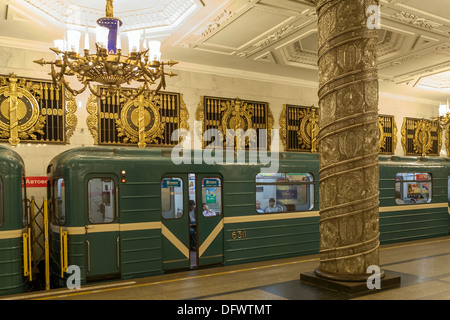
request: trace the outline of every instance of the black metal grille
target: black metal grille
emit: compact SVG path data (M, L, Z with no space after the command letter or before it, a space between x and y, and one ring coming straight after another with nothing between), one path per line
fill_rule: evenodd
M386 115L379 115L378 117L380 126L380 130L383 132L380 132L380 136L383 140L379 146L379 153L386 154L393 154L395 150L394 151L395 146L394 142L395 138L395 132L394 128L395 128L394 116Z

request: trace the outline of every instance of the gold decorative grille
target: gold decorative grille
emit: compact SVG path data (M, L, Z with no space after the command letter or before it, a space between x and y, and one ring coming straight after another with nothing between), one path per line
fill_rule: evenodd
M293 105L284 105L280 118L280 137L286 151L318 152L318 144L317 137L318 131L319 109L313 106L312 107Z
M380 136L379 145L379 153L386 154L394 154L397 143L397 128L395 122L394 116L386 115L378 115L379 123Z
M196 119L200 125L196 128L197 132L203 139L203 148L207 145L218 146L217 141L207 142L213 140L209 135L209 129L217 129L221 132L223 140L223 145L227 146L227 141L237 147L239 143L235 142L235 137L230 134L230 129L236 131L240 129L248 133L250 128L254 130L256 141L253 140L252 137L246 138L245 147L248 149L254 146L257 148L270 148L271 136L271 129L273 129L273 116L269 108L269 104L265 102L226 98L206 96L201 98L201 101L196 111ZM261 130L266 130L266 136ZM206 132L206 136L202 135Z
M438 121L436 120L408 118L404 118L402 129L402 145L405 155L417 155L421 156L432 155L439 156L442 143L442 136Z
M103 100L99 99L95 96L91 95L88 102L87 109L89 115L87 119L87 123L96 144L101 145L132 145L136 144L140 147L144 147L148 144L162 146L170 146L178 144L178 140L171 141L172 133L177 129L189 129L188 120L189 116L181 94L168 92L159 92L152 100L138 97L134 100L122 99L118 94L110 96ZM142 103L142 113L139 115L139 104Z
M9 141L12 145L16 145L21 141L28 142L61 143L67 143L75 128L78 120L74 114L77 109L75 100L70 92L61 89L50 81L20 78L12 74L9 76L0 76L0 141Z

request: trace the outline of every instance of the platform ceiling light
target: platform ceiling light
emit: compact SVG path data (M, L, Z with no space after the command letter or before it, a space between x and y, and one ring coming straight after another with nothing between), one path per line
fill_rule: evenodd
M118 35L119 27L123 24L120 19L113 17L113 0L106 0L106 16L97 20L98 26L96 44L96 53L89 53L89 41L87 31L84 40L84 56L78 53L81 36L80 32L76 30L69 30L67 34L67 41L55 40L55 48L50 48L57 56L56 60L49 62L42 59L33 61L41 65L51 64L51 75L55 84L64 85L73 95L77 95L89 88L92 93L98 97L104 99L111 94L120 93L132 99L141 94L147 95L157 93L161 88L165 88L165 76L171 77L177 75L171 72L167 74L164 69L166 65L170 67L177 63L171 60L167 62L160 61L161 55L159 41L150 41L146 44L144 35L144 41L143 50L140 51L140 42L141 30L128 32L129 54L123 54ZM82 85L81 89L77 90L71 88L65 76L75 76ZM132 80L141 83L138 89L131 92L122 90L122 84L131 84ZM156 89L151 90L150 86L155 84L159 81ZM105 87L107 90L100 90L99 86Z

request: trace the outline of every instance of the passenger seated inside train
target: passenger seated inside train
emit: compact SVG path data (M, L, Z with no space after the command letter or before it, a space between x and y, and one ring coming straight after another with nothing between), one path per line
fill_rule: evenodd
M207 217L210 216L216 216L216 213L210 209L209 208L207 204L205 203L203 203L202 206L202 210L203 216Z
M256 203L256 211L259 213L264 213L264 210L260 208L261 204L260 201L257 200Z
M263 211L266 213L270 213L286 211L286 207L285 206L281 204L275 205L276 201L274 198L270 198L269 201L269 206Z

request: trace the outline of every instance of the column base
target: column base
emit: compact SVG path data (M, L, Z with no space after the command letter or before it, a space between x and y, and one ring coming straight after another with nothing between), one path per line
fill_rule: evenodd
M383 275L380 280L380 289L369 289L367 285L367 280L370 274L351 278L349 277L345 277L327 274L317 269L313 272L300 273L300 281L304 283L330 290L346 293L352 295L375 293L385 290L391 289L400 286L401 282L400 276L396 276L387 272L383 272Z

